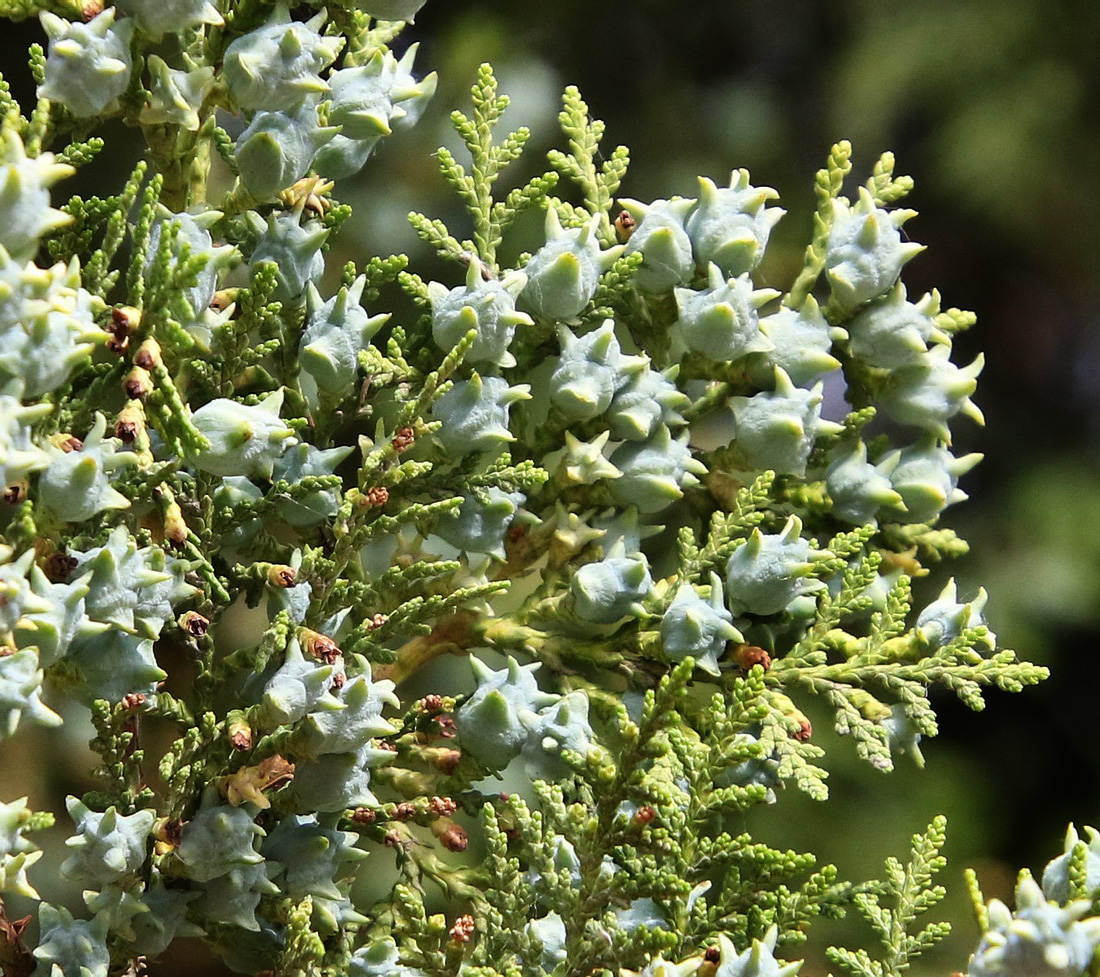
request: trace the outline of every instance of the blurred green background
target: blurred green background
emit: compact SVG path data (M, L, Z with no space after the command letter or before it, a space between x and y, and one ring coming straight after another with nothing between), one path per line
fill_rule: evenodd
M577 84L597 117L607 120L607 150L621 142L631 147L633 163L622 193L638 199L693 193L699 173L723 182L740 165L779 191L788 213L774 235L765 272L774 286L788 285L808 235L814 173L837 138L852 139L859 180L887 148L917 183L909 203L921 212L905 230L929 249L905 270L911 296L938 286L946 303L978 312L978 327L957 341L957 363L984 349L988 362L975 398L987 416L986 428L958 422L956 448L985 453L985 462L962 480L973 500L950 510L945 521L972 542L972 555L922 583L921 597L929 601L951 572L967 597L983 584L991 594L986 615L1004 645L1052 668L1051 681L1015 697L993 692L983 715L974 715L947 697L940 699L941 735L923 744L928 766L884 776L859 765L849 744L836 743L829 758L833 796L825 807L786 793L775 808L753 814L748 824L763 840L817 852L851 878L869 878L939 811L949 816L949 914L960 925L935 969L962 969L974 938L961 893L962 868L976 866L988 894L1008 897L1017 866L1040 867L1059 850L1067 822L1099 823L1100 765L1091 728L1100 681L1100 320L1100 8L1091 0L880 0L695 2L675 5L655 0L431 0L397 46L419 39L418 71L439 70L440 90L420 126L385 142L358 179L337 187L337 196L356 205L356 215L341 232L337 257L406 250L424 278L442 273L409 230L404 216L412 208L447 219L460 235L466 231L430 157L437 145L456 145L445 118L452 107L465 105L478 62L491 60L513 102L505 123L529 125L535 135L515 180L544 167L543 150L562 143L555 121L563 85ZM120 132L109 156L57 191L114 189L139 151L131 136ZM35 23L0 27L0 64L25 105L32 96L21 53L41 35ZM819 721L815 738L829 746L827 724ZM825 973L819 958L804 973Z

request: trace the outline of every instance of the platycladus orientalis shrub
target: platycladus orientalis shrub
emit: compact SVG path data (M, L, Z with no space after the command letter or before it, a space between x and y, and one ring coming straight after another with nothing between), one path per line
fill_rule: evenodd
M28 59L39 97L27 113L0 87L0 735L9 761L27 727L90 712L99 786L54 813L0 797L0 892L37 901L37 833L59 818L71 833L57 862L84 905L38 903L32 922L0 916L0 966L15 977L99 977L143 972L178 939L201 938L236 972L273 975L787 977L815 917L859 912L879 937L879 953L830 947L829 960L854 977L893 977L947 932L947 923L912 924L941 898L943 818L916 835L907 862L888 860L882 881L850 883L809 854L775 850L737 830L739 813L797 789L825 801L825 771L803 708L816 699L867 762L884 771L937 731L928 691L942 685L977 710L988 685L1013 693L1046 674L999 647L984 618L985 592L959 594L951 581L930 605L912 607L910 581L966 547L940 520L980 456L952 451L952 428L983 420L973 398L982 361L959 363L951 344L975 317L905 288L902 272L921 253L900 203L912 187L887 153L856 186L847 142L834 145L814 184L817 204L801 269L784 290L764 286L756 273L783 209L744 169L699 181L695 198L628 199L626 148L601 148L605 128L570 87L560 117L566 147L523 186L499 181L530 135L495 129L508 100L483 65L468 109L451 115L469 158L439 150L439 169L469 214L461 229L415 212L410 221L451 272L427 282L401 257L364 254L338 269L326 257L349 214L339 187L419 119L437 84L412 47L390 49L423 1L120 0L115 7L2 0L6 17L38 16L44 35ZM1100 886L1100 838L1069 830L1064 853L1036 880L1023 873L1014 910L971 889L982 930L970 977L1073 977L1089 968L1100 933L1090 902ZM149 151L109 198L66 196L66 180L105 149L96 129L111 119L141 130ZM538 249L503 267L497 254L511 224L527 211L546 228ZM396 880L367 900L353 900L352 879L396 858ZM420 311L386 312L402 292Z

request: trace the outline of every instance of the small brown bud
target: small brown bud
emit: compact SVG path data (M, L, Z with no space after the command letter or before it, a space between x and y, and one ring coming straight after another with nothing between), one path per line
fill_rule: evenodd
M280 565L276 564L269 567L267 574L267 580L273 586L284 589L292 587L297 583L297 571L292 567L288 565Z
M439 771L447 775L451 774L456 769L462 758L462 754L459 750L453 749L444 749L440 748L436 753L434 757L434 764Z
M342 654L341 650L332 639L320 633L304 627L298 629L298 637L304 651L309 655L320 660L329 665L334 664Z
M134 355L134 365L146 371L151 371L162 364L162 358L160 345L154 338L150 337L143 341Z
M176 547L181 547L188 539L189 531L180 506L174 499L166 504L163 515L163 523L164 539Z
M519 541L525 537L527 533L527 527L523 525L514 525L509 528L506 535L507 535L508 540L514 543Z
M139 366L134 366L123 381L123 391L129 399L145 399L153 389L152 377L147 370Z
M394 818L398 820L405 821L410 820L415 817L417 812L415 805L410 802L401 802L396 805L394 812Z
M406 425L399 428L392 439L391 444L397 452L403 452L413 444L415 440L415 430L410 426Z
M278 194L279 198L288 208L293 209L298 206L322 215L331 207L331 202L326 195L330 193L334 186L333 182L315 176L302 178Z
M383 486L377 486L369 489L362 497L362 502L365 507L379 507L385 505L389 499L389 493L387 488Z
M335 671L332 676L331 688L338 691L340 689L346 684L347 678L345 673L341 670L339 671Z
M9 485L3 490L2 497L4 502L13 505L22 503L27 498L28 484L26 481L20 480Z
M764 671L768 671L771 666L771 659L769 653L763 648L747 644L734 645L732 657L738 666L747 671L757 664L761 665Z
M373 744L375 749L396 753L398 750L396 744L386 740L376 740Z
M440 820L437 825L446 825L445 829L438 833L439 840L443 847L452 852L464 852L468 846L469 841L467 833L461 826L455 823L448 823Z
M112 336L105 344L106 348L112 352L119 354L125 353L129 346L130 336Z
M458 917L449 931L450 938L457 943L468 943L476 929L476 924L474 919L471 915L465 914Z
M145 704L147 700L147 696L142 693L128 693L122 699L120 703L123 708L128 711L136 711Z
M637 222L635 218L626 210L622 210L617 216L614 221L614 227L617 233L619 241L625 243L631 236L636 226Z
M235 727L231 725L229 740L233 749L239 752L244 752L250 750L253 745L253 736L251 728L247 724L241 723Z
M644 805L639 807L633 816L633 821L636 826L641 827L651 823L656 817L656 810L650 805Z
M68 433L57 433L49 437L49 442L62 451L68 453L82 450L84 445L82 440Z
M813 732L812 724L808 719L802 718L799 722L799 730L791 734L793 738L800 742L808 741L811 737Z
M111 321L107 327L107 331L117 338L121 339L129 337L141 321L141 312L132 306L115 306L111 312Z
M422 713L433 714L439 711L442 707L442 697L437 694L430 694L421 698L417 704L417 707Z
M81 5L81 17L86 22L90 21L103 11L105 6L103 0L85 0Z
M180 627L193 638L201 638L205 636L209 629L210 623L209 619L194 611L188 611L180 616L178 623Z
M157 822L154 826L153 833L154 837L174 847L178 846L182 838L184 823L181 819L166 818Z
M388 615L377 613L372 616L367 624L367 629L371 631L377 630L387 623L388 619Z
M72 571L77 565L77 560L60 550L56 550L47 557L43 565L43 570L49 580L54 583L62 583L66 581Z
M146 418L144 408L140 400L130 399L122 408L116 418L115 435L126 444L133 444L137 437L146 429Z
M439 731L438 735L444 738L454 738L456 735L456 727L453 718L449 716L439 716L434 718L439 727Z
M357 807L352 814L351 819L354 823L368 825L375 823L377 816L376 812L366 807Z
M439 817L447 817L454 813L457 809L457 804L452 798L446 797L433 796L429 801L429 812Z
M342 655L342 651L333 640L324 634L303 628L299 632L299 637L305 651L328 665L335 664Z
M719 947L708 947L704 953L704 959L707 963L718 964L721 959L721 952Z
M210 308L218 312L224 311L231 305L235 303L239 289L235 288L229 288L216 291L210 303Z
M404 835L400 832L395 830L387 833L383 840L385 845L395 848L402 847L404 840Z

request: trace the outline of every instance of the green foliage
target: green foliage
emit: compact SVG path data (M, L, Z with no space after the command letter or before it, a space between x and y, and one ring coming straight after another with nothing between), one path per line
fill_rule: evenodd
M914 835L909 860L904 866L894 858L888 859L884 867L885 875L880 891L860 893L855 900L857 909L872 927L884 950L883 959L875 960L864 950L851 951L834 947L828 949L829 960L857 977L895 977L908 970L913 959L943 939L951 930L948 922L930 923L915 933L908 932L916 918L940 902L947 890L931 881L946 865L946 860L940 853L945 840L946 818L936 817L925 834Z
M700 201L658 201L612 216L629 161L627 149L601 150L606 128L570 86L559 119L567 148L548 153L549 170L505 191L501 179L531 140L527 128L496 135L508 101L488 64L479 67L470 110L450 116L469 159L438 150L439 174L466 210L467 232L414 212L409 222L466 285L424 281L403 255L366 255L331 271L339 290L324 300L326 257L352 212L331 193L372 156L376 142L414 123L435 86L389 49L416 3L313 4L317 11L196 0L163 8L122 6L78 23L43 13L50 49L30 52L41 99L26 118L3 89L5 205L31 228L29 243L0 226L0 479L12 504L0 516L0 737L61 721L41 694L90 710L98 787L71 804L85 861L87 919L44 905L37 957L63 977L131 972L179 938L199 934L235 969L287 976L391 973L414 977L694 973L797 969L770 956L800 947L815 919L858 909L883 949L829 952L856 977L895 977L947 931L940 923L909 934L914 918L939 901L943 819L915 838L908 866L889 859L882 882L851 884L813 854L775 848L743 830L747 810L776 803L788 785L824 802L829 759L803 709L819 702L862 759L883 771L938 729L929 691L941 685L977 711L989 686L1017 692L1046 674L998 646L984 619L985 591L962 603L951 581L931 605L914 607L911 580L966 546L939 518L977 457L951 455L949 421L982 416L970 399L980 366L952 363L951 337L973 323L971 314L905 303L899 272L919 249L898 234L913 212L888 209L913 188L886 153L850 201L851 145L838 142L816 180L817 211L802 266L787 292L753 285L780 208L739 169L723 187L701 178ZM51 186L104 148L93 129L112 118L142 131L150 150L115 193L47 207ZM24 872L38 854L24 834L48 822L22 802L0 803L0 889L34 895ZM398 880L370 906L354 892L352 860L393 852ZM498 258L518 216L545 209L545 244L511 269ZM823 375L843 369L851 411L842 423L823 418ZM1067 871L1073 896L1089 889L1087 855L1074 846ZM367 315L401 290L423 315ZM92 76L118 93L89 110ZM867 430L880 409L895 426L872 440ZM471 663L472 680L446 667L453 655ZM241 126L220 128L217 111L240 115Z

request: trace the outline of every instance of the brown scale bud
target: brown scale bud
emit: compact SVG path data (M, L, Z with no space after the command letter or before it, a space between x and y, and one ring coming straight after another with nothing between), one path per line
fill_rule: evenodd
M147 696L142 693L128 693L122 699L120 704L124 710L131 711L135 711L144 706L147 700Z
M476 924L473 916L466 914L458 917L449 931L450 938L457 943L468 943L476 929Z
M708 947L704 953L704 961L713 964L718 964L721 959L721 953L720 948L712 946L713 947Z
M657 811L650 805L644 805L639 807L633 816L633 821L636 826L641 827L649 824L655 819Z
M333 640L324 634L303 627L298 629L298 637L304 651L309 655L320 660L329 665L334 664L342 654L341 650Z
M394 819L404 821L410 820L416 816L417 812L416 806L410 802L401 802L396 805L394 811Z
M451 797L446 797L432 796L429 801L428 809L431 814L440 817L447 817L454 813L457 809L457 804Z
M404 842L404 835L400 832L395 830L386 834L383 840L385 845L395 848L402 847Z
M770 654L763 648L747 644L734 645L732 657L738 666L747 671L757 664L761 665L764 671L769 671L771 664Z
M57 433L49 437L48 441L63 452L68 453L82 450L84 445L82 440L68 433Z
M367 624L367 630L372 631L377 630L387 623L388 619L388 615L377 613L372 616Z
M439 712L442 707L443 700L441 696L437 694L430 694L421 698L417 704L417 708L423 713L432 714Z
M145 369L139 366L134 366L123 381L123 391L129 399L144 399L153 391L153 382L150 373Z
M270 566L267 572L267 580L272 586L285 589L292 587L297 583L297 571L292 567L288 565L283 565L275 564Z
M235 751L243 752L251 749L253 745L253 731L251 726L242 710L232 710L227 717L227 731L229 740L232 747Z
M235 303L239 290L236 288L229 288L216 291L210 303L210 308L218 312L224 311L231 305Z
M614 221L614 227L617 233L619 241L625 243L631 236L636 226L637 222L635 218L626 210L622 210L617 216Z
M355 824L369 825L373 824L377 819L377 815L375 811L365 807L357 807L352 814L351 819Z
M383 486L376 486L369 489L362 497L362 504L367 507L379 507L385 505L389 499L389 492L387 488Z
M86 22L90 21L103 12L105 5L103 0L85 0L81 5L81 17Z
M128 347L131 334L141 321L141 314L136 308L128 306L120 306L112 309L110 323L106 326L107 330L112 336L112 340L107 343L108 348L116 352L123 352Z
M793 738L801 742L808 741L812 736L813 730L812 725L808 719L802 718L799 722L799 731L792 733Z
M326 197L311 193L305 199L303 206L303 210L310 211L322 217L331 207L331 200Z
M181 547L187 541L189 534L188 528L181 508L177 502L173 499L166 504L163 515L163 525L164 539L175 547Z
M188 611L181 615L178 621L180 628L192 637L197 639L205 636L209 630L210 622L208 618L194 611Z
M27 498L28 484L26 481L20 480L8 486L4 489L2 497L5 503L14 505L22 503Z
M126 444L133 444L137 438L146 429L146 418L144 408L141 401L136 399L131 399L122 408L116 418L115 435Z
M154 826L153 833L154 837L174 847L181 843L184 824L182 820L174 818L165 818L157 822Z
M444 738L454 738L456 735L456 727L453 718L449 716L437 716L434 721L440 726L438 735Z
M49 580L54 583L66 582L73 569L77 566L77 560L60 550L56 550L47 557L43 565L43 570Z
M399 751L396 744L386 740L377 740L372 744L376 749L395 753Z
M399 428L392 439L391 444L397 452L402 452L408 449L415 441L415 430L410 426L406 425Z
M424 752L430 755L431 761L438 770L446 775L450 775L456 769L462 758L462 754L459 750L446 748L437 748Z
M336 671L332 676L331 688L338 691L340 689L346 684L347 678L346 674L342 671Z
M334 188L334 183L321 177L314 176L302 178L279 193L279 200L292 210L300 204L305 209L321 215L327 212L331 206L331 201L326 196Z
M445 849L456 853L465 851L469 843L468 835L464 828L455 823L441 820L433 823L433 829ZM440 826L443 830L435 830Z
M162 358L160 344L151 337L143 341L134 355L134 365L147 371L151 371L162 364Z

